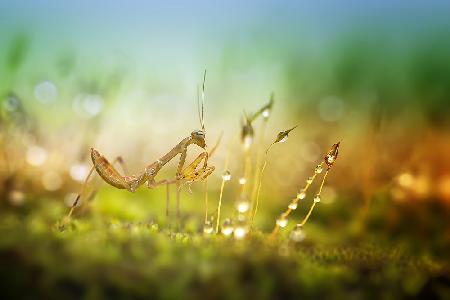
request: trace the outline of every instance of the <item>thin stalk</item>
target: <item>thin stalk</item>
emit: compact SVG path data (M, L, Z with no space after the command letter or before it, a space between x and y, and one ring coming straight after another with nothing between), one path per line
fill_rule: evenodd
M258 183L260 172L260 168L262 161L264 152L260 149L264 149L262 147L258 147L257 158L256 160L255 171L253 182L253 187L252 191L251 198L250 212L252 212L254 208L255 202L255 198L257 193L258 187ZM267 126L267 121L264 120L261 126L261 136L260 141L259 141L261 145L263 144L264 140L265 131Z
M308 213L300 224L300 226L302 226L306 223L310 216L316 204L317 203L313 202L308 212Z
M205 223L207 222L208 218L208 181L206 178L205 183Z
M222 178L222 179L220 191L219 200L217 212L216 232L217 233L219 232L219 228L221 211L221 207L223 195L223 192L225 184L225 179L223 175ZM224 169L226 170L223 172L226 172L228 168L228 163L230 154L230 150L228 150L227 156L225 162Z
M300 224L296 225L302 227L308 220L316 204L316 203L320 202L320 196L326 179L328 174L335 162L338 156L340 141L339 143L334 144L324 157L324 161L319 164L315 169L314 175L308 179L306 185L300 194L298 194L296 198L291 201L287 209L280 217L284 219L289 215L292 210L290 207L293 203L293 208L296 209L298 201L305 198L306 192L318 174L322 172L324 164L326 164L327 168L319 188L318 192L315 197L313 202L307 214ZM278 224L278 218L276 224L272 232L271 236L273 239L278 232L280 228Z
M329 172L330 168L328 168L325 173L322 181L317 195L321 196L319 195L321 194L323 187L324 183Z
M219 201L218 206L218 210L217 214L218 214L216 225L216 233L218 233L219 229L220 219L221 209L221 205L223 193L224 188L225 184L225 180L222 179L222 181L220 191Z
M166 216L168 219L169 215L170 198L170 191L169 187L170 185L168 181L166 184Z
M316 204L316 202L313 202L308 213L300 224L300 226L301 226L305 225L309 218ZM328 168L326 172L325 173L323 178L318 192L316 196L319 197L320 197L324 183L330 169Z
M175 226L177 231L180 231L181 229L181 215L180 202L181 186L179 181L177 179L176 184L176 224Z
M240 188L240 195L235 204L239 205L238 204L242 199L246 199L247 192L248 186L248 178L250 178L252 164L251 166L251 160L250 151L245 149L244 154L244 168L243 177L241 177L245 179L245 181L243 184L239 183L241 185Z
M66 215L66 220L70 220L71 215L72 215L75 208L78 204L82 194L84 194L86 189L87 183L93 172L95 168L96 167L92 166L83 184L82 190L77 196L77 197L71 207L67 216Z
M265 169L267 165L267 157L268 153L271 148L275 143L271 143L267 149L266 149L264 157L264 161L263 166L261 170L258 182L257 195L256 193L255 207L254 211L251 217L250 226L250 230L251 232L252 228L255 216L256 216L259 204L259 200L262 183L262 180Z
M314 175L310 177L310 180L307 180L306 184L302 190L301 189L301 193L306 193L311 185L314 181L318 174L319 173L314 172ZM288 207L287 209L282 215L282 217L287 218L292 211L294 211L292 209ZM276 235L280 228L281 227L277 224L276 224L271 234L272 236ZM295 197L297 198L292 199L290 203L292 203L299 204L297 203L301 200L299 197ZM321 167L323 167L324 162L323 164L323 162L318 165ZM321 187L320 191L322 189Z
M179 182L177 182L176 187L176 213L178 221L180 221L180 214L181 216L180 209L180 186Z
M250 177L252 170L251 159L250 152L246 150L245 155L244 173L244 177L248 182L248 180ZM246 194L248 185L248 183L247 182L244 184L243 185L241 193L242 195Z

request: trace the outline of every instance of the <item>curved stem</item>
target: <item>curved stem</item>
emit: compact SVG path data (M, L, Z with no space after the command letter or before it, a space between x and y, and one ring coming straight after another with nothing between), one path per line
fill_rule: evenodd
M168 181L166 184L166 216L168 219L169 215L170 198L170 184Z
M252 215L250 227L250 229L252 229L254 218L256 215L258 210L259 202L260 192L262 184L262 180L260 180L258 184L258 186L256 198L254 213ZM266 159L261 170L261 178L263 174L267 164L267 160Z
M220 191L218 207L217 212L216 232L217 234L219 231L220 217L221 211L221 207L223 195L223 192L225 184L225 180L223 176L222 177L222 181ZM227 171L229 158L230 154L230 150L229 148L225 162L225 167L224 165L225 172Z
M316 202L313 202L308 213L300 224L300 226L301 226L305 225L309 218L316 204ZM322 191L325 180L329 172L330 168L329 167L325 173L323 178L318 192L317 195L319 198Z
M208 218L208 179L206 179L205 182L205 223L207 222Z
M325 180L329 172L330 168L328 168L325 173L322 181L317 195L321 196L320 195L322 191Z
M222 180L220 191L219 202L218 206L218 210L217 214L218 214L216 225L216 234L217 232L218 234L220 221L221 207L223 193L225 182L225 180Z
M255 168L255 172L253 182L253 186L251 196L251 206L252 210L253 210L255 198L257 193L258 183L260 172L259 172L263 156L263 151L259 150L258 150L257 155ZM262 144L264 141L265 130L267 126L266 127L267 122L265 121L264 121L261 126L261 138L260 143ZM263 149L261 148L257 147L259 148L258 149Z
M181 212L180 211L180 192L181 186L179 182L177 182L176 185L176 214L178 222L180 223Z
M95 168L95 166L92 166L88 174L83 183L82 190L77 196L76 200L75 200L70 209L69 212L66 217L66 220L69 220L75 208L78 204L81 197L85 192L87 184L88 181L91 176L92 175Z
M313 203L310 208L308 212L308 213L300 224L300 226L302 226L306 223L310 216L315 206L316 202L313 202Z
M247 180L245 181L249 181L250 176L252 167L251 162L251 158L248 150L245 154L244 173L244 178ZM247 182L245 184L243 184L241 192L241 195L246 195L247 193L247 186L248 186Z
M263 166L261 170L258 182L258 185L256 197L255 208L253 213L251 217L250 226L250 232L252 229L253 224L258 208L259 204L259 200L262 183L262 180L265 169L267 165L267 156L269 151L274 144L275 143L273 143L269 145L269 146L265 152L264 158L265 157Z
M301 191L305 193L306 193L309 188L314 181L317 176L317 173L313 173L315 174L311 177L311 181L307 181L306 185L305 186ZM287 218L292 211L293 210L288 207L288 208L282 215L283 217ZM277 224L275 224L275 226L271 234L272 235L276 235L279 230L279 225ZM291 201L291 203L298 203L300 199L296 197L296 198ZM320 164L321 168L322 167L324 163L322 161ZM322 182L320 190L321 191L323 184L323 182Z

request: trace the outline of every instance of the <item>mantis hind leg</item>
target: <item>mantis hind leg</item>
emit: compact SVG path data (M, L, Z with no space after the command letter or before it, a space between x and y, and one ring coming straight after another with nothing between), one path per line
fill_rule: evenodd
M129 175L128 174L128 169L126 165L124 160L123 160L122 156L118 156L113 160L112 164L113 166L116 162L119 163L125 176Z
M167 181L166 186L166 216L168 219L169 215L170 198L170 185Z
M92 175L95 168L95 166L92 166L88 174L83 182L81 191L77 196L71 206L69 212L66 217L67 220L69 220L75 208L79 205L81 197L85 192L87 184L89 180ZM112 165L118 163L120 164L123 171L124 171L125 175L127 174L127 168L125 163L122 157L118 156L113 160ZM90 195L88 198L92 198L98 191L98 186Z
M149 179L148 182L148 188L152 189L162 185L166 185L166 212L165 210L166 217L169 217L170 197L170 185L176 182L177 181L169 180L165 179L157 182L156 183L154 179Z
M84 194L86 187L88 181L91 176L92 175L95 168L96 167L92 166L88 174L83 183L81 192L78 194L75 200L72 204L69 211L68 215L65 217L69 220L75 208L78 204L82 194Z

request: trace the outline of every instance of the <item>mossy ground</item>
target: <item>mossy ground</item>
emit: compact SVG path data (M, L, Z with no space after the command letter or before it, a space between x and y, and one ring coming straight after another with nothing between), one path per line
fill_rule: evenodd
M185 218L180 228L175 222L169 224L155 220L127 221L109 217L99 217L92 213L71 222L63 231L59 231L58 222L65 209L55 202L45 202L46 206L37 204L31 211L4 210L0 222L0 250L2 295L16 298L79 299L183 298L188 299L287 299L291 298L390 299L421 297L442 299L450 295L450 280L447 263L441 259L408 254L401 246L375 243L366 239L358 239L322 244L308 238L301 243L295 243L283 236L272 242L266 234L257 231L244 240L236 240L222 236L206 236L201 233L201 224Z

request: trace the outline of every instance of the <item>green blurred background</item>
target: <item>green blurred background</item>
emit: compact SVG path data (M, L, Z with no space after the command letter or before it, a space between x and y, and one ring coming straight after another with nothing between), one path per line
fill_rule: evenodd
M0 0L0 147L0 192L3 218L39 223L49 229L62 217L78 192L90 166L89 148L94 147L111 160L120 154L132 173L140 171L200 126L197 115L197 86L201 84L203 69L207 69L205 113L208 145L213 145L223 131L221 146L209 162L217 168L208 181L210 214L215 215L220 183L227 155L232 176L224 191L223 216L233 217L239 193L238 179L243 175L244 157L240 143L242 112L252 113L266 103L273 91L275 103L265 134L261 138L261 123L254 124L256 135L252 159L255 165L257 149L265 149L279 131L300 124L285 144L276 147L270 152L262 189L261 205L255 226L263 232L269 232L279 214L296 194L333 143L341 141L340 156L326 183L321 203L308 224L307 240L317 245L349 245L361 242L400 247L418 257L427 256L448 263L450 246L450 99L450 3L445 1L272 1L226 2L196 1L140 2L78 1L74 3L51 1L10 1ZM96 180L90 184L90 189L102 188L75 216L88 224L99 222L155 222L165 227L165 189L141 190L134 194L116 190ZM194 184L192 194L183 188L181 208L187 232L200 232L204 210L203 184ZM306 213L309 204L301 206L292 216L288 230ZM174 177L176 162L159 175L165 178ZM189 162L200 152L196 149L189 154Z

